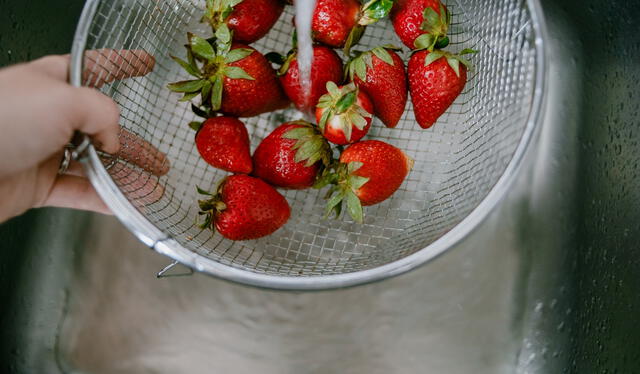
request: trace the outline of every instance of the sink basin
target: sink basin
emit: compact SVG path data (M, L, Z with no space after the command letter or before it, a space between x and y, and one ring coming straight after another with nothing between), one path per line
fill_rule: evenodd
M308 293L267 291L233 284L174 267L168 277L157 280L155 274L171 261L145 247L112 217L55 209L35 210L0 226L0 372L17 373L358 373L440 373L455 374L639 372L638 349L640 332L633 318L640 312L640 257L634 252L640 239L640 169L640 87L640 38L636 32L640 11L633 4L544 0L543 5L549 33L549 94L544 122L526 158L525 166L508 196L476 231L456 247L416 271L378 283L348 289ZM47 54L67 51L83 2L68 0L54 5L42 0L25 2L0 0L0 66Z

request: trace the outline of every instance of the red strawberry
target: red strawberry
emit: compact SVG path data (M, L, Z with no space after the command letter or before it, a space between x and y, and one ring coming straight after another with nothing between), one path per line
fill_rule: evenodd
M204 18L210 24L215 32L222 24L226 24L233 32L233 41L249 44L261 39L272 27L276 22L283 11L284 5L278 0L215 0L213 1L207 1L207 7Z
M329 145L322 135L310 124L304 121L297 121L282 124L263 140L254 152L253 158L255 166L254 175L275 186L294 189L302 189L310 187L314 184L318 173L324 165L328 165L331 157L331 150Z
M317 0L316 7L314 11L312 22L312 35L314 40L335 48L344 47L347 56L350 48L358 42L364 31L365 26L376 22L389 14L394 0L370 0L362 6L358 0Z
M430 128L436 121L448 108L462 91L467 79L467 69L470 65L468 61L460 56L439 50L431 52L427 50L416 51L411 57L408 66L409 86L416 119L421 128ZM460 54L474 53L476 51L465 49Z
M443 48L448 44L447 32L450 22L450 14L445 6L438 0L399 0L395 4L391 11L391 18L396 33L404 44L411 49L420 48L424 48L432 50L434 47Z
M173 57L189 74L193 75L196 79L173 83L168 86L172 91L184 93L183 101L191 100L200 94L204 113L206 117L210 117L213 112L219 111L230 116L243 117L249 117L282 108L288 103L274 70L263 55L251 47L240 44L231 44L231 34L226 25L222 25L216 32L216 44L215 48L209 41L189 33L189 44L187 48L188 62L175 57Z
M358 142L369 130L373 116L373 105L367 94L361 91L352 83L346 86L338 87L334 82L328 82L326 86L328 93L322 96L319 101L316 110L316 119L321 130L324 136L332 143L341 145Z
M347 71L351 80L370 97L374 104L375 114L386 126L391 128L395 127L403 114L406 105L408 94L405 70L403 61L393 50L391 46L373 48L375 49L362 53L350 61L347 65Z
M311 89L308 95L302 88L299 79L299 72L296 52L292 53L288 56L279 72L281 74L280 81L286 94L298 109L305 112L315 107L320 97L326 93L326 83L330 81L338 83L342 80L343 69L342 68L342 61L335 51L329 48L322 46L313 46L313 63L311 69Z
M272 234L287 222L290 216L290 208L285 198L271 186L260 179L244 175L231 175L222 181L214 194L198 189L199 193L209 197L205 200L199 200L200 214L206 217L200 227L218 231L223 236L231 240L242 240L255 239Z
M244 124L236 118L230 117L214 117L206 120L199 128L195 137L196 146L201 156L206 162L215 167L234 173L251 173L252 169L252 161L250 153L250 143L248 133Z
M333 186L329 193L330 198L327 205L326 215L334 211L338 217L342 208L342 201L345 200L349 214L356 222L362 222L363 218L362 207L379 203L390 197L400 186L413 166L413 160L407 156L399 149L387 143L376 140L367 140L351 145L343 151L340 157L340 163L334 167L334 171L325 173L315 187L320 188L332 182Z

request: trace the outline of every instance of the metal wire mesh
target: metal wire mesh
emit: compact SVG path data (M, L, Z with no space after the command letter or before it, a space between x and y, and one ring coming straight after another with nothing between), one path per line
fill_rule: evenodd
M104 157L104 162L112 178L133 206L158 228L185 248L223 264L257 273L299 277L336 274L370 269L398 260L426 247L458 224L484 199L503 173L522 138L531 111L535 81L535 60L534 35L526 2L511 0L492 1L472 0L449 1L447 5L453 16L448 50L456 52L468 47L480 51L472 59L475 69L471 71L464 91L448 111L431 129L424 130L417 126L410 102L397 129L388 129L376 118L368 137L382 139L402 149L416 161L414 168L397 193L389 200L365 210L365 224L357 224L346 218L335 220L323 219L323 195L316 190L282 191L292 207L292 214L288 223L274 234L259 240L235 242L197 227L193 222L198 212L196 186L211 190L226 173L209 166L201 159L194 145L194 132L186 125L196 118L186 104L177 102L178 96L165 89L167 83L188 78L169 57L170 53L182 57L187 30L208 36L212 32L199 22L205 1L187 0L112 0L100 2L89 31L86 50L101 50L96 54L85 54L85 66L92 67L85 77L86 82L95 81L104 70L100 68L121 50L142 49L156 57L155 69L146 76L111 82L100 88L120 105L124 150L141 158ZM290 47L293 8L288 6L279 21L266 37L253 45L263 53L271 51L286 53ZM253 148L282 121L300 118L295 110L285 110L245 119ZM389 21L384 21L367 28L358 50L388 43L400 45ZM146 171L145 166L159 161L138 149L146 147L140 138L167 154L171 167L167 175L157 177ZM123 65L140 63L126 57ZM409 53L404 50L403 59L408 62Z

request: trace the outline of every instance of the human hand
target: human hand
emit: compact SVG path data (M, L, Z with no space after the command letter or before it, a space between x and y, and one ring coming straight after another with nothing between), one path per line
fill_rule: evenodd
M130 139L136 136L119 128L119 110L115 102L95 89L85 87L79 88L68 85L69 56L49 56L31 62L0 69L0 192L3 201L0 205L0 222L20 214L33 207L54 206L88 210L109 214L109 210L97 194L84 174L81 165L74 161L63 175L57 175L65 145L69 142L76 130L91 136L93 143L105 152L113 154L145 169L155 175L164 175L168 170L167 157L149 144L137 138L137 148L121 148L119 139ZM101 50L87 52L85 81L96 88L113 80L144 75L152 70L155 62L152 56L143 51L122 51ZM153 160L142 165L135 160Z

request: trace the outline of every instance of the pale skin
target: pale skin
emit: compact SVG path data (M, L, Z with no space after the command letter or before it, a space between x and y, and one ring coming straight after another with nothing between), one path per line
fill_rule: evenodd
M126 161L129 153L146 154L151 161L139 166L157 177L168 172L168 163L164 155L148 143L142 141L135 149L121 150L119 136L130 139L133 135L127 132L122 133L119 124L119 108L115 102L95 89L87 87L77 88L68 84L69 56L48 56L31 62L0 69L0 194L2 202L0 206L0 222L21 214L32 208L46 206L72 208L110 214L110 210L100 198L85 175L82 166L77 162L72 162L67 172L58 176L58 171L63 155L63 149L77 130L89 135L94 144L105 152L118 155ZM145 75L154 68L154 57L142 51L123 51L101 50L88 52L84 80L88 85L99 87L114 80Z

